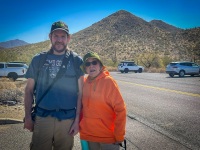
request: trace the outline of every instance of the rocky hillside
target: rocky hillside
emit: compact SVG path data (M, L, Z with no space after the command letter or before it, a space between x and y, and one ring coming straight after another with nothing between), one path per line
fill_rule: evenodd
M121 10L93 24L87 28L76 33L72 35L70 44L69 45L70 48L83 56L87 51L95 51L100 54L101 57L106 64L107 65L116 65L118 61L125 60L133 60L147 67L164 67L167 63L171 61L186 60L191 60L196 61L200 63L200 28L194 28L186 30L180 29L173 26L167 24L161 21L155 21L148 22L124 10ZM30 62L31 58L35 53L40 51L49 49L50 41L46 41L44 42L38 43L19 47L5 50L2 50L2 54L0 58L5 60L9 58L22 61ZM13 57L4 56L7 55L9 50L13 54L9 53L9 55Z
M166 31L167 32L176 33L184 30L173 26L166 23L161 20L153 20L149 22L151 23L149 24L151 24L157 27L162 30Z

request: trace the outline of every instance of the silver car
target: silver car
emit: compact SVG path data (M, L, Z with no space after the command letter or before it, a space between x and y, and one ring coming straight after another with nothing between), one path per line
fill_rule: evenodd
M199 75L200 73L200 66L193 62L171 62L171 63L167 65L166 69L166 73L169 74L170 77L174 77L174 75L179 75L179 77L184 77L184 75L192 75L190 76Z

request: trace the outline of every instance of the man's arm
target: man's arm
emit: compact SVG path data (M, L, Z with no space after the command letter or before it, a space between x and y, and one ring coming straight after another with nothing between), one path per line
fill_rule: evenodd
M78 80L78 88L79 90L77 102L76 115L76 117L72 126L70 130L70 134L74 136L75 135L79 132L79 125L80 115L82 104L82 92L83 88L84 76L80 76L80 78Z
M25 89L25 95L24 99L25 111L24 128L25 128L32 132L33 130L33 123L31 115L33 100L33 95L35 82L34 79L28 78L27 83Z

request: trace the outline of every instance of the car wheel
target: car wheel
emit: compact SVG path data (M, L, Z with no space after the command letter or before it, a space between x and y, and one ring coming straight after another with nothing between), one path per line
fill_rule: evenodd
M124 71L119 71L122 73L124 73Z
M174 77L174 73L170 73L169 75L170 77Z
M128 73L129 69L128 71L128 68L125 68L124 72L127 73Z
M13 80L14 82L18 77L17 73L13 72L12 72L8 74L8 78Z
M139 68L138 71L140 73L142 73L142 68Z
M184 77L185 73L184 69L183 71L182 69L179 73L179 77Z
M137 71L133 71L136 73L137 73Z

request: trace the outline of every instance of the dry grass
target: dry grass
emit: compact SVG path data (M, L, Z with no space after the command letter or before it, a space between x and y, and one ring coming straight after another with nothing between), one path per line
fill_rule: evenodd
M165 73L166 71L166 69L164 68L149 68L148 70L146 67L144 71L150 73Z
M0 81L1 81L0 84L0 89L15 89L16 87L16 86L15 82L12 81L7 78L1 78Z
M24 105L6 106L8 105L0 105L0 118L10 118L14 119L23 120L24 114Z
M0 81L0 104L1 102L0 109L0 118L10 118L22 120L24 116L24 103L23 105L24 90L26 82L27 81L15 81L15 82L10 80L6 78L1 78ZM17 104L13 106L9 106L3 103L7 101L16 101L17 103Z
M111 72L112 71L117 71L117 67L106 66L106 69Z

